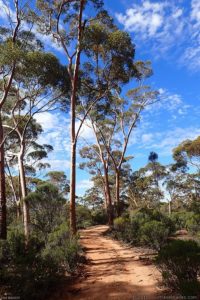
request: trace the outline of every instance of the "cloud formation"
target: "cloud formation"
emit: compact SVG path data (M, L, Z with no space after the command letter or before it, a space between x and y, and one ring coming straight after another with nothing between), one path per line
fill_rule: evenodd
M158 57L165 54L178 57L179 62L186 65L191 69L196 70L200 70L200 0L182 1L159 1L155 2L148 0L141 0L139 4L134 4L123 13L116 13L117 20L123 25L125 29L133 33L136 43L143 46L147 49L151 48L154 54ZM173 52L169 53L171 49Z

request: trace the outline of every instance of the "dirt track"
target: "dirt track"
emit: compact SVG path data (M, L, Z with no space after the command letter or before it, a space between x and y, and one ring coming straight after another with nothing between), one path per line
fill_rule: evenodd
M107 237L103 236L103 233L109 228L106 226L95 226L81 232L81 243L86 252L86 257L88 261L85 268L84 276L79 278L71 287L67 286L58 294L52 299L67 300L79 300L83 299L98 300L117 299L121 300L135 299L146 300L160 298L162 291L158 286L159 273L152 264L139 259L139 255L135 250L121 244Z

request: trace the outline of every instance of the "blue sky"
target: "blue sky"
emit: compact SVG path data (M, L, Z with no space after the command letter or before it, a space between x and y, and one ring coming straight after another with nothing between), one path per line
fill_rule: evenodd
M113 17L119 27L129 32L136 46L136 59L141 60L151 60L154 74L149 81L152 87L160 91L162 98L161 102L145 112L139 125L135 132L133 132L127 152L135 157L130 164L134 170L146 164L149 152L154 151L158 153L160 162L164 164L169 164L172 160L172 149L182 141L188 138L192 139L200 135L200 15L200 0L171 0L161 1L123 0L113 1L105 0L105 7ZM42 142L53 144L55 150L49 157L48 161L51 165L53 169L66 171L69 175L69 156L70 152L69 135L69 116L61 114L60 112L55 112L54 114L46 113L37 116L38 121L42 123L44 129L44 133L39 140ZM77 169L77 195L83 194L85 190L91 186L88 174L81 170ZM90 130L84 127L82 133L82 137L79 142L79 147L83 146L86 138L89 143L93 143L94 140ZM53 51L62 59L62 51L56 51L56 46L51 47L49 39L43 39L48 49ZM0 16L4 20L4 14L1 9ZM78 163L81 159L78 157Z

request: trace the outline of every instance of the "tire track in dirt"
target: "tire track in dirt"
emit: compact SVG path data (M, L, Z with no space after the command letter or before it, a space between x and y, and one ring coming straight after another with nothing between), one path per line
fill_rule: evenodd
M122 244L108 237L104 236L104 234L108 228L107 226L95 226L81 231L81 243L85 251L87 262L84 271L83 277L78 278L74 283L69 286L64 287L60 292L58 297L53 297L54 300L105 300L109 299L136 300L154 300L159 298L163 294L163 290L159 288L158 280L160 279L160 275L154 265L148 262L139 259L139 254L134 249Z

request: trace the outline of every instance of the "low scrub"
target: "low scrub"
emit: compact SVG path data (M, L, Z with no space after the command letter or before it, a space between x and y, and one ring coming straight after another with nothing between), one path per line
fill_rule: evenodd
M148 209L142 209L134 213L129 217L120 217L115 219L113 228L112 235L116 238L135 245L145 245L157 250L159 250L166 242L170 234L171 234L175 231L175 227L171 219L157 211L153 211Z
M185 228L186 229L193 235L197 235L200 230L200 214L191 211L189 212L186 211L182 212L175 212L173 213L171 218L175 225L177 230Z
M199 283L197 279L200 272L200 248L198 244L194 241L190 241L174 240L160 250L157 259L157 265L161 272L164 284L169 287L175 290L180 292L183 296L200 296L200 287Z
M154 220L147 223L145 223L142 227L141 225L140 232L141 234L140 239L142 243L149 246L154 249L158 250L164 245L165 245L167 240L169 236L170 229L163 224L163 223L159 221Z
M5 291L17 296L23 300L32 299L36 300L45 299L51 288L61 279L65 272L74 272L79 261L79 257L80 249L77 238L71 236L66 225L62 224L53 232L48 236L46 244L43 240L39 240L35 237L31 236L27 250L24 246L25 244L24 236L20 231L15 228L10 228L7 241L0 241L0 286L5 287Z

